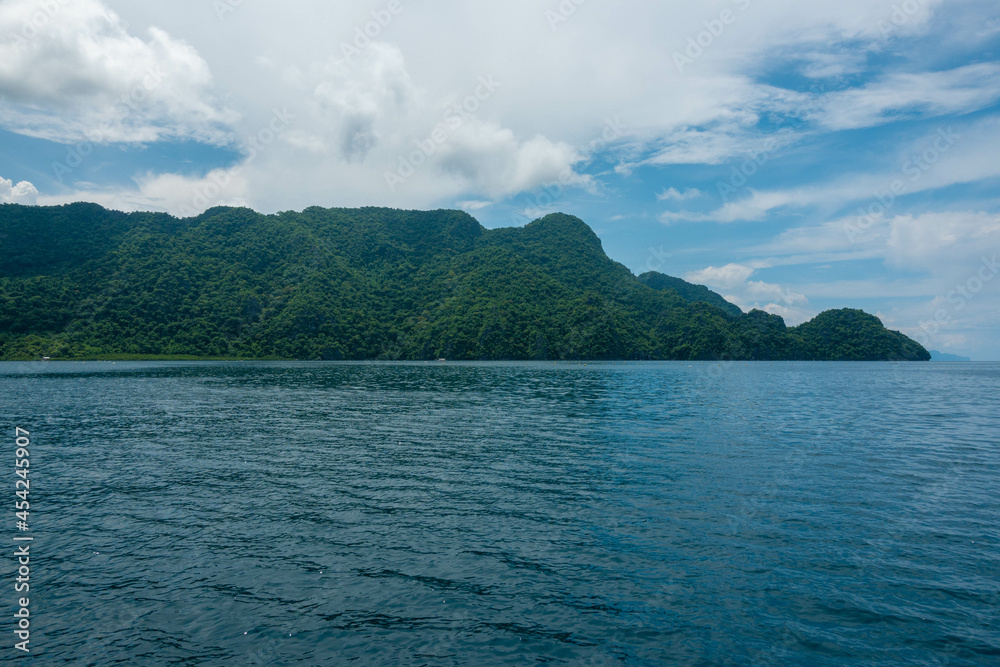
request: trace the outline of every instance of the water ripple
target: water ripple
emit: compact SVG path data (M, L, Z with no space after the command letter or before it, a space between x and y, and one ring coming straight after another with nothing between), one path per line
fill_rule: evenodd
M988 398L1000 390L1000 364L591 364L49 363L0 365L0 408L7 419L32 431L32 515L38 566L32 570L33 657L38 664L213 665L516 665L537 662L572 665L748 664L987 665L1000 660L1000 521L998 415Z

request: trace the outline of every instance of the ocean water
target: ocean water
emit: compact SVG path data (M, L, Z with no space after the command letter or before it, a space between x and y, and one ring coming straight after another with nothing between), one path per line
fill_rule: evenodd
M0 602L8 610L1 659L40 665L753 665L1000 665L1000 364L642 363L351 364L323 363L61 363L0 364L0 422L6 443L8 509ZM31 654L14 651L14 430L30 430Z

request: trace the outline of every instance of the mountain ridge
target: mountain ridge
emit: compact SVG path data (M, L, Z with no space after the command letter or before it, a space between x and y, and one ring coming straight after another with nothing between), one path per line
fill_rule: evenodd
M931 357L931 361L942 362L970 362L973 360L969 357L950 353L946 353L935 350L929 350Z
M0 239L9 258L0 269L0 359L101 357L111 355L163 355L246 358L331 359L692 359L924 360L930 356L921 346L861 311L828 311L811 322L789 329L781 318L757 310L746 314L709 289L661 274L635 275L605 254L599 237L578 217L553 213L521 227L488 230L462 210L412 211L375 207L352 209L315 207L266 215L244 208L218 207L184 220L160 213L121 213L90 204L38 207L0 205Z
M684 300L690 303L699 302L704 302L714 306L735 317L742 315L743 311L737 306L705 286L693 284L683 280L654 271L649 271L638 276L639 281L655 289L662 290L671 289L678 293Z

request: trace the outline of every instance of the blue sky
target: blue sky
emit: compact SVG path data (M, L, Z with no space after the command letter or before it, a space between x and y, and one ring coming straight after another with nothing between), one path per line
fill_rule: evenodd
M598 232L609 255L637 273L653 269L708 285L745 309L760 307L797 324L830 307L861 307L933 349L1000 360L1000 271L995 261L1000 239L1000 6L995 1L729 0L699 3L593 0L512 0L506 3L394 0L342 3L301 0L292 9L273 3L209 0L6 0L0 4L0 201L46 204L85 200L124 210L160 210L186 216L218 204L246 205L265 212L320 206L382 205L409 208L464 208L488 227L516 225L556 210L579 215Z

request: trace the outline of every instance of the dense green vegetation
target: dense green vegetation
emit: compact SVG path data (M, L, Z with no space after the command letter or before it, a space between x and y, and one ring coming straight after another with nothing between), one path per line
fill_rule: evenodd
M741 309L718 294L701 285L696 285L685 281L679 278L673 277L656 272L648 272L638 276L639 281L654 289L663 291L672 289L687 302L704 302L716 306L731 316L737 317L742 314Z
M799 327L787 328L781 318L758 311L745 314L708 289L653 272L638 278L604 254L599 238L580 219L557 213L520 228L486 230L464 212L312 208L266 216L247 209L214 208L195 218L178 219L162 214L113 212L88 203L58 207L0 206L0 359L130 357L141 355L243 358L340 359L707 359L916 360L930 357L921 346L901 334L885 330L877 318L855 310L830 311Z

